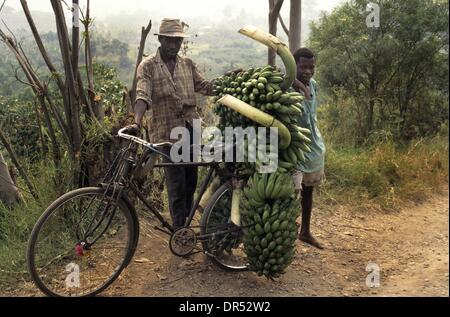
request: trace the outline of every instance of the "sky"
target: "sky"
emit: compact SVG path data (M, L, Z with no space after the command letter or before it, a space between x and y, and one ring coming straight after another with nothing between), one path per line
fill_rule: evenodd
M268 0L171 0L134 0L122 1L100 0L91 0L91 5L92 15L101 18L122 13L132 13L137 11L160 12L167 15L176 16L182 18L217 15L221 18L223 16L225 7L232 5L234 7L233 11L237 14L243 9L258 16L267 16L268 6ZM35 10L51 12L50 0L28 0L28 4L31 10ZM343 0L315 0L315 9L321 11L330 11L334 6ZM6 0L6 5L17 9L21 8L19 0ZM80 7L84 7L88 0L80 0ZM289 1L285 0L284 9L288 9ZM65 1L70 4L70 0Z

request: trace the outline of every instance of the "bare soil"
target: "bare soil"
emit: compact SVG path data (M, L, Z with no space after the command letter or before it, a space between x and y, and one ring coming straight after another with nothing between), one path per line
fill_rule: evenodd
M272 296L282 297L303 296L449 296L449 195L447 186L422 203L406 205L400 212L383 213L370 211L366 213L354 212L351 207L337 206L318 206L313 210L312 229L317 239L325 246L325 250L318 250L298 240L296 258L285 274L279 280L271 281L257 276L251 272L232 273L223 271L214 265L201 253L185 258L178 258L170 253L166 236L152 228L151 224L141 220L141 235L138 249L130 265L117 281L104 292L102 296L183 296L187 297L206 296L232 297L241 296L249 297ZM41 296L32 283L21 283L16 287L1 291L0 295ZM366 282L369 272L372 268L379 268L379 287L370 287Z

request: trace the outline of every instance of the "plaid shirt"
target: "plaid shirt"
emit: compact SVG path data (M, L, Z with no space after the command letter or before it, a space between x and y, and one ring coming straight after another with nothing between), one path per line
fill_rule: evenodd
M191 59L178 56L177 57L173 78L161 57L159 48L155 56L145 58L139 66L137 73L137 83L136 100L140 99L146 102L149 117L148 120L148 127L150 138L150 142L155 143L170 141L170 133L173 128L178 127L185 127L185 121L191 122L193 118L198 118L196 106L195 92L210 96L212 95L213 84L204 79Z

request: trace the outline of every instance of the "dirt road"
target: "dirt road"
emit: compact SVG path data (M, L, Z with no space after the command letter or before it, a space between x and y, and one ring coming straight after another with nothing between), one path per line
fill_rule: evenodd
M194 255L187 259L181 259L171 255L164 235L148 226L143 226L138 250L131 264L124 274L102 295L125 296L231 296L280 296L284 297L293 296L449 296L449 197L448 187L436 194L423 204L406 206L398 213L354 213L338 206L316 208L313 213L313 231L317 237L325 246L325 250L318 250L301 242L297 243L297 256L285 275L274 282L261 278L250 272L236 273L227 273L216 267L201 254ZM30 283L12 292L8 295L39 295Z

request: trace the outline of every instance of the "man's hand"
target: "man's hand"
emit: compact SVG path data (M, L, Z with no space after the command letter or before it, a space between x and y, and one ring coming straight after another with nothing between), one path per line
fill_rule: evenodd
M129 125L125 127L124 133L127 134L135 136L138 136L140 132L140 126L138 124L134 123L134 124Z

